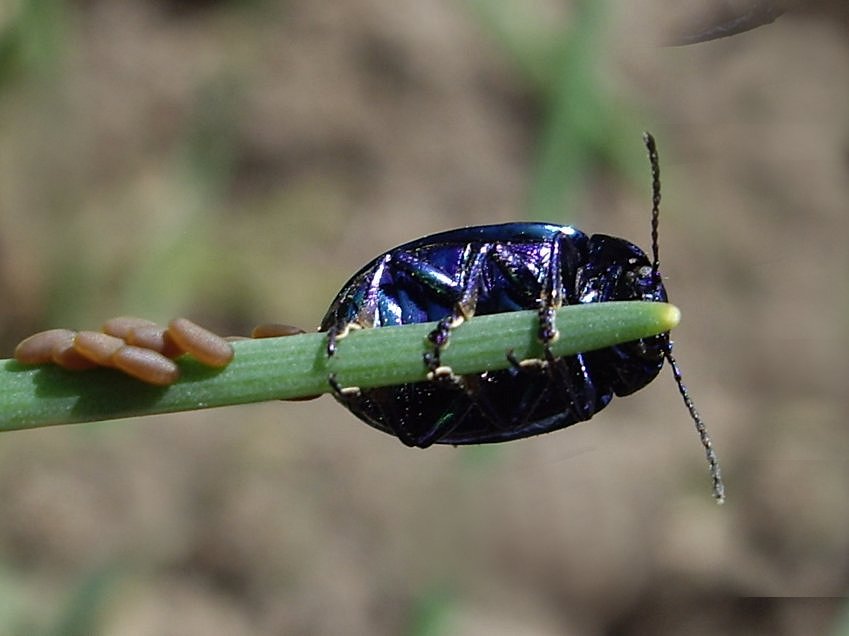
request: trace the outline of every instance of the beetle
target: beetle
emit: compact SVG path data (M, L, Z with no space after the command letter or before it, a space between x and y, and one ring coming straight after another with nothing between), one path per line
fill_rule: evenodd
M327 332L327 355L337 355L337 343L352 328L379 328L385 326L438 321L438 325L429 335L422 362L428 373L425 381L368 389L341 386L335 375L328 378L335 398L365 423L399 438L405 445L425 448L436 443L458 445L503 442L550 432L590 419L615 397L633 394L654 380L666 360L705 449L717 501L724 500L724 486L712 442L683 382L668 333L571 356L555 357L549 346L559 335L554 325L554 311L563 305L621 300L667 301L667 294L659 271L658 234L660 199L660 169L655 139L644 133L652 175L651 260L639 247L624 239L602 234L589 236L575 227L535 222L521 222L461 228L421 238L399 246L372 260L350 278L330 305L318 329ZM530 309L539 310L539 338L544 350L543 359L518 361L505 351L511 364L507 369L460 376L441 364L440 353L449 344L451 332L472 316Z

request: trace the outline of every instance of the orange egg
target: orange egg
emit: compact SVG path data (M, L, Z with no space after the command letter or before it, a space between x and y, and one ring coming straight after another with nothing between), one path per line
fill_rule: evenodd
M130 345L124 345L111 357L111 364L128 375L147 383L159 386L166 386L172 384L178 380L180 376L179 368L174 361L155 351Z
M251 333L251 338L259 339L266 338L278 337L296 335L306 333L303 329L293 326L280 323L266 323L256 326Z
M32 365L49 363L53 362L53 351L55 347L62 346L66 343L73 340L76 332L66 329L50 329L32 335L21 341L16 347L14 353L15 360L22 364Z
M185 318L177 318L169 322L168 329L168 334L179 347L205 365L215 367L224 367L231 361L234 355L234 351L230 343L224 338L205 329Z

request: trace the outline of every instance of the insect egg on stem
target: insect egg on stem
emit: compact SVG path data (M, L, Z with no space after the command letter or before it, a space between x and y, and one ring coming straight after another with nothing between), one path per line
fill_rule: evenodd
M58 346L62 346L69 341L73 341L76 332L68 329L52 329L36 333L22 340L16 347L13 355L16 361L22 364L31 365L53 363L53 351Z
M135 329L143 327L159 327L155 322L142 318L131 316L119 316L107 320L102 326L101 330L105 333L125 340Z
M169 322L167 333L180 349L196 358L205 365L220 368L226 366L232 360L234 353L232 345L224 338L184 318L178 318Z
M111 357L111 364L128 375L147 383L159 386L169 386L180 378L179 368L174 361L155 351L130 345L124 345Z
M88 331L81 331L76 336L74 340L74 348L82 355L91 361L101 366L112 366L111 359L114 355L121 347L125 346L125 342L120 338L100 332Z

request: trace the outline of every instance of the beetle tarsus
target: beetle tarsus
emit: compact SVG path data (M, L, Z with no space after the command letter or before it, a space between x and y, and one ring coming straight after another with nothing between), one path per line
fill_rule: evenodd
M343 387L338 381L335 373L328 374L328 383L331 388L331 393L339 400L345 402L361 395L361 389L355 386L347 387Z

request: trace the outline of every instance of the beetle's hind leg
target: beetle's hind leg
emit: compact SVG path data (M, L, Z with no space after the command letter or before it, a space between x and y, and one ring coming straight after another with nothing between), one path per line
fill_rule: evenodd
M361 329L362 327L358 322L340 322L331 326L326 333L326 354L328 358L333 357L337 352L338 341L346 337L352 330Z

